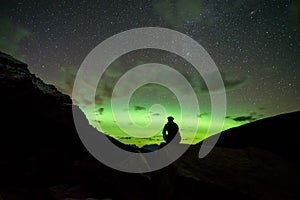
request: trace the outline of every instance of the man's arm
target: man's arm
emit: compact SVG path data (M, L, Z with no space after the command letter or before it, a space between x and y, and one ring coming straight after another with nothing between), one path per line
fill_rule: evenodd
M164 139L166 136L167 125L165 125L162 132L163 136Z

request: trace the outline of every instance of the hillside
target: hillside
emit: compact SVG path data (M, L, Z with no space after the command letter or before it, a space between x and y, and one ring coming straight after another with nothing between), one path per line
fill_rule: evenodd
M300 112L292 112L271 117L260 120L235 128L230 129L222 133L217 145L221 147L236 148L256 147L261 148L291 159L299 161L298 148L300 143L298 139L299 129L298 125L300 117Z

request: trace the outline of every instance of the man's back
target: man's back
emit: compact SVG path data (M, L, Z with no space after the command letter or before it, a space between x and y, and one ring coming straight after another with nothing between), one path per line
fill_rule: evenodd
M172 121L169 121L164 127L163 132L163 136L166 142L169 143L176 135L179 129L177 124ZM168 134L165 133L168 132Z

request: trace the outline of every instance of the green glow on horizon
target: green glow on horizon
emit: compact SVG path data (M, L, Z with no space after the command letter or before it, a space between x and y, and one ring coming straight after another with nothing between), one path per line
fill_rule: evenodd
M126 144L134 144L140 147L148 144L159 144L164 141L161 133L164 125L167 121L167 116L173 116L178 125L183 143L194 144L199 142L216 132L207 134L209 128L217 124L211 124L211 105L210 92L220 92L220 88L214 88L209 92L206 84L201 75L192 65L180 57L161 50L146 49L131 52L123 55L115 60L105 71L100 78L94 96L86 92L96 87L90 82L96 77L81 77L82 86L81 90L76 91L76 99L73 99L75 104L79 105L87 117L91 125L101 132L113 137ZM184 85L179 81L173 78L171 74L164 77L177 87L176 95L169 89L161 85L152 83L146 84L136 89L130 98L129 105L121 108L121 104L114 105L114 109L112 110L111 101L122 102L127 96L120 90L114 90L121 77L135 67L145 63L160 63L169 66L183 75L192 88L195 95ZM221 73L227 95L228 109L227 117L224 120L223 131L252 121L261 118L262 111L257 108L252 108L252 105L243 105L240 101L241 95L235 96L241 92L240 87L244 86L248 79L247 76L236 75L232 76L227 74ZM73 86L72 80L75 78L76 73L66 70L66 80L60 89L69 91ZM141 135L152 131L152 137L143 138L132 137L133 131L136 137L139 133L134 125L141 126L145 128ZM135 82L129 79L121 86L128 87L136 87ZM120 121L126 128L133 130L127 134L118 126ZM198 101L198 105L191 105L193 95ZM155 105L161 105L161 110L150 109ZM154 70L158 74L152 73L156 76L161 76L160 71ZM215 71L207 75L213 78L215 75ZM93 107L91 98L95 98L95 107ZM150 72L153 72L151 66L148 65ZM157 120L153 124L150 119ZM182 99L188 102L178 102ZM147 125L152 124L152 130ZM136 74L136 79L141 78ZM200 107L198 112L195 107ZM114 119L115 115L119 119ZM127 120L131 117L131 121Z
M201 116L181 116L181 112L180 106L174 94L173 94L167 89L163 90L160 88L158 93L151 93L151 99L144 96L154 89L153 87L142 87L136 91L131 98L128 108L119 108L120 113L114 113L122 116L122 113L129 113L132 123L128 124L128 128L134 124L142 126L146 129L148 124L152 122L150 118L160 117L165 113L155 113L150 111L151 106L155 104L161 104L164 108L166 112L165 114L164 121L157 125L160 131L156 133L153 137L147 138L137 138L129 135L120 129L114 118L111 106L111 100L106 100L100 105L96 105L95 109L96 119L93 119L88 113L92 112L94 108L87 106L81 106L81 108L85 113L91 125L95 127L98 130L117 139L123 143L128 144L133 144L139 147L152 144L159 144L164 141L161 133L163 126L167 121L166 117L172 115L175 119L175 121L179 126L182 139L181 143L195 144L208 137L207 132L211 122L211 116L209 112L202 112ZM227 117L224 122L223 131L246 123L249 121L243 121L239 122ZM198 129L196 133L196 136L193 140L190 128L198 124ZM180 118L183 117L188 120L189 124L184 127L183 129ZM207 106L200 106L200 111L202 110L206 111L210 108L208 104L203 104ZM167 100L161 97L166 96Z

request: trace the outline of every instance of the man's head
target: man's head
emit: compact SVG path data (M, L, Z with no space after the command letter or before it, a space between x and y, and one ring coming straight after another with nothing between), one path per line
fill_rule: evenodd
M171 116L170 116L167 118L169 122L173 122L174 118Z

